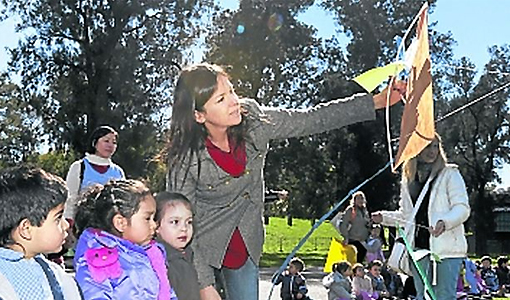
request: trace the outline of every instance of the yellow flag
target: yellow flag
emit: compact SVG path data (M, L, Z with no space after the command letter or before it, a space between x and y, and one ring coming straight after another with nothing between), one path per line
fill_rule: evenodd
M356 263L356 255L357 251L355 247L351 245L347 245L345 246L335 238L332 238L325 265L323 271L328 273L332 271L332 264L342 261L347 261L352 264Z
M405 62L394 62L382 67L378 67L367 71L356 77L353 80L363 87L367 92L371 92L384 81L391 77L395 76L403 70L405 66Z
M394 172L401 163L418 155L434 138L435 131L432 87L431 64L429 49L428 26L428 19L427 14L428 6L426 2L421 10L417 27L418 47L414 58L407 85L407 98L402 119L398 153L395 159L395 163L392 168Z

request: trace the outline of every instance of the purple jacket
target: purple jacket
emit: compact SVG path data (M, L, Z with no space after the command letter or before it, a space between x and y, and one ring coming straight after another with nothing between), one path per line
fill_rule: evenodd
M84 298L88 300L101 299L152 299L157 300L158 296L160 283L144 248L131 242L118 237L104 231L88 228L81 235L78 241L74 261L76 273L75 278L83 292ZM158 245L160 249L164 252L163 248Z

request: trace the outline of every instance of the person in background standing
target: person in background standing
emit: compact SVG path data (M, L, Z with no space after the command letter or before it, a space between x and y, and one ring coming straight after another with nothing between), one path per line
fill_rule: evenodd
M344 212L340 230L344 239L344 245L350 244L356 247L357 251L357 262L362 264L367 252L367 250L364 245L369 237L371 225L370 215L366 206L366 199L364 193L359 191L352 195L351 202Z
M95 184L105 185L110 180L116 180L125 179L125 174L123 168L112 162L111 158L114 154L117 148L118 133L112 127L104 125L95 129L91 135L87 150L84 158L76 161L71 165L66 178L66 182L69 193L69 198L66 204L64 212L64 217L69 220L74 220L77 204L79 194L87 188Z

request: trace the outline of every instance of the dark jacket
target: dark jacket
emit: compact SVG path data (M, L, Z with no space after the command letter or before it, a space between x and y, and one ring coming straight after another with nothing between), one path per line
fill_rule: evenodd
M188 169L186 165L168 175L167 190L181 192L191 201L196 211L195 218L195 235L192 242L194 253L194 264L197 271L201 288L215 283L214 268L221 268L224 256L231 237L236 227L240 230L250 257L257 266L262 252L264 237L263 221L264 195L263 169L270 140L304 136L320 133L362 121L371 120L376 118L372 95L358 94L349 98L335 100L307 109L288 109L264 107L249 99L242 100L242 107L248 111L247 130L249 140L246 144L246 166L244 174L238 177L233 177L219 167L205 149L190 161ZM188 162L190 157L185 157L182 162Z
M285 270L285 273L279 275L275 283L276 284L282 283L281 291L280 295L282 300L291 300L298 299L297 296L298 293L301 293L303 297L300 299L307 299L306 295L308 291L306 285L305 278L300 274L292 275Z
M508 286L510 283L510 275L508 267L499 267L499 266L495 268L496 274L499 282L499 286L501 287L504 285L508 287Z
M185 248L183 252L179 251L171 246L167 243L161 240L158 241L164 245L167 255L167 272L170 283L176 293L179 300L200 300L200 297L197 273L193 264L193 252L190 245Z

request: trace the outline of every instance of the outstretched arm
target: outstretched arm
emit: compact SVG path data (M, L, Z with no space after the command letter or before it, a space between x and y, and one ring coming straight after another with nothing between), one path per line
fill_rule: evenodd
M402 81L395 81L391 80L392 83L391 88L388 86L379 93L373 96L374 104L375 109L380 109L386 107L388 102L388 93L390 90L389 107L401 101L406 93L406 83Z

